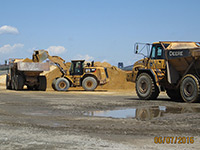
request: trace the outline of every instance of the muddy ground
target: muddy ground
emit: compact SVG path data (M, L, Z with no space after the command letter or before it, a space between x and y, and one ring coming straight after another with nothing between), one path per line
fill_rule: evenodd
M158 99L149 101L139 100L134 91L111 91L99 90L92 92L88 92L80 90L78 91L59 92L51 91L42 92L38 91L13 91L5 90L5 86L0 86L0 149L75 149L115 149L119 150L126 149L150 149L154 150L159 149L200 149L200 103L190 104L170 101L165 93L161 93ZM158 144L154 144L154 137L161 137L194 137L194 143Z

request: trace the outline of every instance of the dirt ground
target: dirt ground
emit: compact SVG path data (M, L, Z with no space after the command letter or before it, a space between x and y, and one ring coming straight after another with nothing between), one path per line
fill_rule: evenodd
M121 90L115 91L97 90L93 92L88 92L81 90L71 90L67 92L45 91L47 92L35 91L13 91L5 90L5 86L0 86L0 149L75 149L114 149L118 150L127 149L150 149L154 150L163 149L189 149L200 149L200 103L190 104L170 101L165 93L161 93L158 99L146 101L138 99L134 91ZM165 142L161 144L154 143L154 137L187 137L194 137L194 142L185 143L168 144ZM105 115L116 110L123 110L122 112L110 113L110 117ZM124 112L128 113L129 117L123 117ZM133 110L133 112L128 112L128 110Z

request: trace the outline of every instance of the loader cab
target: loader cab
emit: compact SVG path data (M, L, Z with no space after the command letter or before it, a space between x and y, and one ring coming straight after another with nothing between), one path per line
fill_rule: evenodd
M71 61L71 66L69 71L70 73L70 75L83 75L83 71L84 65L85 60L75 60Z

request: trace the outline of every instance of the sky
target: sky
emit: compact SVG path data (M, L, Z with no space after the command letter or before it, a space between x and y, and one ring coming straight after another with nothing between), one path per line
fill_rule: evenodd
M56 55L61 57L67 62L73 59L85 59L88 61L106 61L116 66L119 62L123 62L125 66L132 64L142 56L134 54L133 46L135 42L146 42L150 43L158 41L200 41L200 32L199 28L200 22L199 15L200 17L200 1L196 0L109 0L0 0L0 64L4 63L4 61L10 58L31 58L33 50L44 49L48 50L51 55Z

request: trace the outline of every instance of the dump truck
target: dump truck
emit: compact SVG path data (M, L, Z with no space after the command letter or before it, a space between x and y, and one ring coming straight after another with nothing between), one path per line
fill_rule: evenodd
M142 54L145 58L141 59L134 63L133 68L131 73L127 74L127 80L137 83L135 85L136 92L139 98L144 100L151 99L156 99L161 91L166 91L167 95L173 100L183 100L190 103L200 101L200 42L168 41L159 41L161 42L156 42L152 44L146 43L145 44L141 43L136 43L134 47L135 54Z
M45 91L46 89L46 77L41 75L40 75L43 71L47 71L50 69L50 65L49 62L41 63L43 62L33 62L35 61L27 58L25 59L10 59L9 62L9 70L7 75L6 73L6 89L15 90L20 90L24 89L25 84L29 90L38 90Z
M48 59L56 65L59 69L62 74L60 77L56 78L53 80L52 85L53 89L59 91L67 91L69 87L74 87L81 86L87 91L91 91L95 90L98 85L102 85L106 84L109 80L107 70L107 68L101 67L95 67L94 65L94 61L86 63L85 64L85 60L72 60L70 69L67 67L65 61L61 57L57 56L50 56L47 50L38 50L36 51L35 51L33 56L33 60L37 62L41 62L46 59Z

